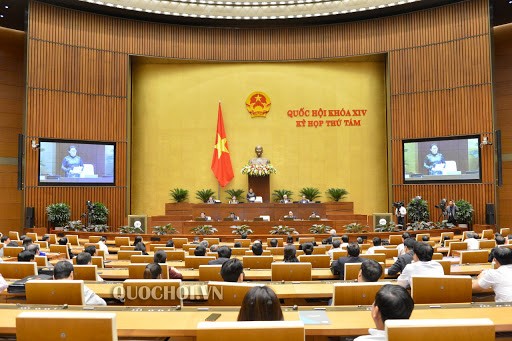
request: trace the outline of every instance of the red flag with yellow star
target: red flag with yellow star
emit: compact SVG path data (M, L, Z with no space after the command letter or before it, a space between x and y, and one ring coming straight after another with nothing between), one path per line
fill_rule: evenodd
M220 185L223 187L225 186L233 179L234 175L228 147L227 139L224 127L221 105L219 101L218 112L218 118L217 125L216 136L213 155L212 161L211 168Z

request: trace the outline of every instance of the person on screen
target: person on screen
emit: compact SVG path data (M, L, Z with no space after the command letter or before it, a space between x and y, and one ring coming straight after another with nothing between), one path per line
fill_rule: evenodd
M428 171L429 175L442 175L444 169L446 164L444 156L440 153L437 144L433 143L430 148L430 153L425 156L424 162L424 166Z
M74 146L70 146L68 149L68 155L64 157L61 167L64 172L66 177L80 177L80 173L82 172L84 164L80 156L77 155L77 148Z

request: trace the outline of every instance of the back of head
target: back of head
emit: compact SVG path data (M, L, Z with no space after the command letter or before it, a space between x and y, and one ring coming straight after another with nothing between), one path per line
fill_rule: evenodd
M356 241L358 244L363 244L364 241L362 237L358 237L357 236Z
M195 256L205 256L206 254L206 248L202 245L200 244L195 248L194 253Z
M241 235L241 239L247 239L247 234L246 233L242 233Z
M270 247L277 247L278 245L278 240L274 238L270 240Z
M58 242L59 245L67 245L68 241L69 240L65 237L63 237L59 239Z
M339 248L341 245L341 241L339 240L334 240L332 243L333 248Z
M348 235L343 235L341 238L341 240L344 242L342 243L347 243L349 242L349 238Z
M330 228L329 233L331 236L336 236L337 232L335 229L331 229Z
M206 248L210 247L209 246L209 242L206 240L204 240L199 243Z
M25 250L21 252L17 255L18 262L29 262L34 261L35 255L35 254L27 250Z
M232 258L227 261L223 263L222 267L220 272L222 277L225 282L237 282L243 272L243 265L241 261L236 258Z
M5 235L4 235L0 237L0 241L1 243L5 243L9 238L9 236Z
M402 234L402 239L404 240L411 237L410 234L411 233L405 232Z
M17 242L15 241L11 241L5 246L10 247L17 247L19 246Z
M266 286L256 286L249 290L245 296L242 302L237 321L280 321L284 320L281 307L278 298L272 289Z
M34 254L35 255L37 255L38 251L40 251L40 248L38 244L31 244L26 247L26 250Z
M87 252L82 252L77 255L76 262L77 265L88 265L92 260L92 259L91 255Z
M166 244L166 247L174 247L174 243L173 240L168 240Z
M254 255L258 255L256 256L262 255L263 251L263 248L261 243L254 243L251 248Z
M313 253L314 247L312 243L304 243L302 246L302 250L303 250L305 255L311 255Z
M506 241L504 237L500 235L499 235L495 237L496 244L499 245L504 245Z
M426 235L425 235L423 236L422 237L422 241L426 242L429 241L430 237Z
M66 261L59 261L54 267L54 278L55 280L64 279L68 279L73 271L73 266L70 262Z
M41 240L44 241L48 241L50 238L50 236L48 235L44 235Z
M134 240L134 245L136 245L141 242L143 242L143 240L142 236L136 236Z
M241 248L241 242L238 242L238 241L234 243L234 248Z
M210 246L210 252L218 252L219 245L215 244L214 244Z
M23 240L23 244L22 245L26 247L27 246L33 243L33 240L31 238L27 237L26 236Z
M377 293L375 299L374 306L378 307L383 324L386 320L401 319L409 319L410 316L414 308L414 302L406 288L399 285L388 284L383 286Z
M379 237L374 237L372 241L373 241L373 245L376 246L381 246L382 242L381 238Z
M415 246L416 242L413 238L408 238L404 240L404 246L407 247L408 250L411 251L414 249L414 244Z
M360 253L359 243L351 243L347 246L347 250L348 256L353 257L358 257Z
M162 270L160 264L156 263L148 263L144 271L143 278L146 279L157 279L161 278Z
M287 236L287 238L286 243L291 244L293 244L294 243L293 238L292 236Z
M433 256L433 249L430 245L423 242L416 242L413 249L414 254L418 257L419 261L423 261L423 262L427 261L431 261Z
M219 259L220 258L230 258L232 253L231 249L227 246L220 246L217 251Z
M154 253L154 262L157 263L166 263L167 259L167 255L165 251L163 250L159 250Z
M508 248L502 247L500 247L495 249L494 253L494 257L499 264L502 265L508 265L512 264L512 250Z
M134 250L137 251L142 251L143 255L146 251L146 248L143 242L137 242L139 243L135 244Z
M294 245L286 245L284 248L284 256L283 258L285 262L296 259L296 250Z
M108 239L104 236L102 236L99 241L102 242L106 242L107 240Z
M86 252L90 254L91 256L95 256L96 254L96 246L94 245L91 245L87 246L84 250L84 252Z
M377 282L381 276L382 274L382 268L380 264L376 261L371 259L366 259L362 262L361 267L361 275L364 282Z

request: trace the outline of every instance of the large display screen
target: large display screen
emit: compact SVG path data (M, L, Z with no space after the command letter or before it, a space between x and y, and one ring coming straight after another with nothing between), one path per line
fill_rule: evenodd
M115 142L81 141L41 139L39 141L39 185L115 185Z
M461 137L451 137L403 141L403 155L404 183L432 182L481 182L480 151L480 140L479 136L463 136Z

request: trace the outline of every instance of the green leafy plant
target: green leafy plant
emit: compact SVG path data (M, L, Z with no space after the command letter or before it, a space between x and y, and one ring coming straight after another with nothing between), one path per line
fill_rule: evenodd
M249 225L240 225L236 226L231 226L232 231L232 235L233 234L241 235L244 234L248 235L253 233L252 229L249 228Z
M326 192L327 196L334 201L337 202L344 198L349 194L347 190L342 188L328 188Z
M463 200L458 200L455 204L457 208L456 217L457 223L462 224L471 224L473 220L473 216L474 210L472 205L467 201L462 199Z
M169 223L163 226L153 226L153 233L158 235L162 235L178 233L174 227L173 228L171 223Z
M46 208L46 212L48 216L48 221L55 227L60 226L64 226L70 219L71 214L71 210L69 205L65 203L55 203L47 206Z
M206 203L210 197L214 196L215 194L215 192L213 190L209 189L203 189L196 191L196 198L200 200L204 203Z
M374 231L377 232L393 232L398 231L398 230L395 223L393 221L389 221L384 224L379 224L376 226L375 227Z
M273 226L269 232L269 234L276 235L289 235L295 232L295 229L287 226L281 225L276 225L278 226Z
M429 221L429 210L427 201L422 199L421 197L416 197L411 200L407 206L407 214L410 222L422 222Z
M309 201L314 201L322 195L320 195L320 191L318 188L310 187L303 187L299 192L300 194L305 196Z
M244 199L243 196L244 190L242 189L229 189L224 192L227 194L228 194L227 199L230 200L234 197L239 201L243 199Z
M273 191L272 196L275 202L278 202L283 199L284 195L286 195L290 200L293 193L293 192L289 190L283 189L278 189Z
M211 235L218 231L218 230L211 225L201 225L191 229L190 232L197 235Z
M144 231L141 227L129 226L122 226L119 228L119 232L125 234L131 234L140 233L144 233Z
M170 198L177 203L184 202L187 200L188 200L188 190L180 188L175 188L170 191Z
M103 203L99 202L95 202L94 204L93 202L92 210L89 215L89 224L92 225L103 225L107 223L108 219L109 210L107 208Z
M431 222L421 221L417 221L406 225L408 231L412 230L413 231L424 230L428 230L432 229L433 223Z
M328 232L332 229L330 226L322 224L313 224L312 227L309 228L309 232L315 234L323 234L330 233Z
M366 225L363 225L355 222L344 226L346 230L346 232L351 233L367 233L369 229L370 228Z
M110 228L108 225L104 224L98 224L96 225L90 225L84 228L89 232L108 232Z
M76 220L78 221L68 221L64 227L64 230L67 231L83 231L85 226L84 225L81 220Z

